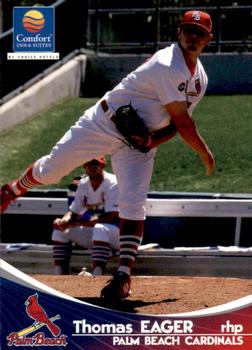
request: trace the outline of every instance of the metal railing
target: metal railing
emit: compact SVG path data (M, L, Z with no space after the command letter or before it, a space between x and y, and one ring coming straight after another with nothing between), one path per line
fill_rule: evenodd
M96 0L96 7L89 8L88 13L87 48L94 50L113 53L113 52L120 53L123 51L140 53L145 52L154 51L167 45L176 40L176 31L182 15L185 11L195 9L195 7L164 7L158 6L158 1L154 2L156 6L144 8L106 8L99 6L99 2ZM237 2L232 5L201 6L199 10L205 10L213 17L213 27L214 39L209 45L208 52L252 52L252 1L250 5L239 5ZM237 38L237 33L230 34L234 28L233 18L237 18L237 28L244 28L239 32ZM129 24L125 29L125 23ZM238 23L243 23L242 26Z
M154 199L147 198L146 213L148 217L189 217L236 218L234 241L234 245L239 246L241 230L242 218L252 218L252 200L230 199ZM28 198L24 197L19 199L7 209L6 214L46 215L63 215L68 209L68 203L67 198Z
M70 0L58 0L53 5L56 9L56 31L65 40L56 40L61 57L65 56L76 49L85 48L104 53L132 53L139 54L143 53L150 54L176 40L176 31L182 14L186 11L193 7L161 6L160 3L178 4L184 2L159 0L132 1L126 0L114 1L114 7L106 7L110 0L89 0L89 3L84 0L77 1L74 7ZM213 28L214 40L206 47L205 52L252 52L252 0L243 0L244 5L239 5L240 1L234 2L232 6L226 4L228 0L216 0L209 3L218 5L212 6L201 6L200 9L209 12L213 19ZM22 61L17 64L7 60L7 52L12 52L12 28L0 35L0 99L11 93L54 63L50 62ZM74 25L66 26L69 17ZM9 72L16 78L10 79ZM139 7L140 1L142 5L148 7ZM130 4L137 7L128 8ZM191 4L197 1L186 1Z

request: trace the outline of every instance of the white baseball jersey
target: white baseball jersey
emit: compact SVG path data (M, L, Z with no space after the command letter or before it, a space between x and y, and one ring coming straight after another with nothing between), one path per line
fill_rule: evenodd
M86 211L89 210L93 212L107 212L118 211L118 188L116 178L116 176L105 171L103 171L104 176L104 180L96 190L94 190L91 184L89 177L87 176L80 180L76 194L74 200L70 206L70 210L75 213L81 215Z
M113 90L106 93L102 99L106 99L110 109L106 113L102 108L100 101L86 111L82 117L78 120L53 148L50 154L41 158L34 164L33 174L34 178L41 183L46 184L59 182L61 178L77 167L94 158L110 154L112 166L117 179L119 189L119 214L121 218L133 220L143 220L145 216L145 205L152 175L155 152L153 148L146 154L130 149L121 141L122 137L111 119L113 112L120 106L131 102L151 131L157 130L169 124L170 118L164 106L170 102L179 101L186 101L190 115L204 94L207 86L207 76L198 58L195 74L192 75L187 66L182 52L178 44L172 44L171 46L157 52L147 61L121 81ZM72 211L80 212L82 203L76 200L72 207ZM94 197L90 203L100 203L102 197ZM106 203L105 210L109 211ZM109 210L114 209L112 205ZM95 196L96 192L91 194Z
M150 130L157 130L169 124L169 119L166 111L164 105L174 101L187 101L188 105L188 110L190 114L203 96L206 90L208 80L203 67L199 59L198 59L195 73L192 75L187 66L182 51L177 43L164 49L160 50L144 63L120 82L112 91L108 92L105 96L110 107L114 110L125 104L132 103L133 108L135 108Z
M115 175L104 171L104 180L96 190L92 188L88 175L81 179L76 192L75 198L69 207L71 211L82 216L88 209L93 214L97 213L118 211L118 188ZM119 249L119 229L116 225L116 219L114 224L98 223L93 227L78 226L69 228L64 231L54 230L52 234L52 240L62 242L62 243L73 242L85 248L92 249L93 241L101 241L108 242L112 248Z

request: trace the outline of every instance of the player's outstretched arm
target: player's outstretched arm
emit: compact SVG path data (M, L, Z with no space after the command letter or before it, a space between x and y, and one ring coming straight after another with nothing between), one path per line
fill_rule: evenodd
M192 148L192 149L198 153L206 169L206 174L207 176L211 175L213 171L215 166L215 162L212 153L204 140L201 136L198 130L195 122L187 112L187 107L186 102L179 102L175 101L167 105L166 106L167 111L171 117L172 121L175 125L178 132L186 144Z

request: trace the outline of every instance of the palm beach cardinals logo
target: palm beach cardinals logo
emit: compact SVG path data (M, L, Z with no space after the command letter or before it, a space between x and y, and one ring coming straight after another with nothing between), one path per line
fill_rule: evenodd
M48 317L44 309L39 305L38 300L38 295L36 292L36 294L29 296L25 303L26 307L26 311L29 316L35 321L34 324L43 324L47 326L53 336L55 337L59 336L61 332L60 328Z
M34 321L32 325L21 330L16 332L12 332L7 338L8 342L8 346L43 346L47 345L52 346L67 346L66 335L61 335L61 330L59 326L55 324L55 321L61 318L59 314L52 317L49 317L47 313L43 307L39 304L38 297L38 292L28 297L25 302L27 315ZM35 334L31 337L26 336L37 331L42 327L46 327L52 337L46 337L43 332L39 332Z

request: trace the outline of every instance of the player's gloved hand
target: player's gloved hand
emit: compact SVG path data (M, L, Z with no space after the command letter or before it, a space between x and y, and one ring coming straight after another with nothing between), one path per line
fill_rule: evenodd
M150 132L144 122L142 118L138 115L137 111L133 108L131 104L127 104L129 105L124 105L118 108L113 118L113 122L115 123L116 127L123 137L122 141L128 146L132 149L134 149L144 153L148 152L151 148L150 145L152 137Z
M154 147L153 144L153 138L151 134L150 134L146 137L142 137L138 135L131 135L131 137L134 141L135 147L136 148L141 151L141 152L146 153L150 151L150 149ZM137 148L136 146L137 144Z
M170 124L163 128L148 134L147 137L142 137L138 135L134 135L130 136L134 139L135 144L137 143L138 144L138 148L144 153L145 153L149 152L152 148L156 147L161 144L165 142L166 142L172 138L177 134L177 130L175 125L172 121Z

